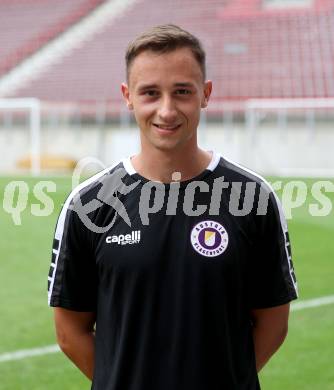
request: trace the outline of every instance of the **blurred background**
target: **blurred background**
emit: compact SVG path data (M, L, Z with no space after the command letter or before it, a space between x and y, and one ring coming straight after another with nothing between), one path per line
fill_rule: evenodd
M136 152L139 146L138 130L133 117L121 99L120 85L125 79L125 50L128 42L149 27L164 23L174 23L193 33L201 39L207 54L207 73L213 84L213 94L207 110L202 112L199 133L200 146L211 149L266 176L270 182L282 181L280 196L288 194L294 207L289 222L295 267L300 289L300 301L306 305L293 306L289 337L281 350L264 369L260 378L264 390L325 390L334 389L334 373L331 362L333 352L334 292L334 214L333 210L334 190L334 0L0 0L0 183L2 206L0 210L0 294L1 310L0 333L0 389L89 389L89 384L55 346L52 311L47 308L46 289L54 228L61 205L71 189L71 175L78 161L89 156L99 160L100 169ZM315 187L327 201L327 211L317 216L310 215L310 205L324 206L314 194ZM41 189L49 195L49 209L41 193Z

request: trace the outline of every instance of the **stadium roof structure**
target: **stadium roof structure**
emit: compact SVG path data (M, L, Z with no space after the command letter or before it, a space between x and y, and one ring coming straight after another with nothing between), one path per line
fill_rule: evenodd
M116 101L121 99L120 84L125 78L124 52L128 42L138 34L150 26L170 22L177 24L199 36L203 42L207 52L208 77L214 81L214 90L213 97L218 100L242 100L250 98L307 98L334 97L334 3L328 0L314 0L312 7L286 9L266 8L260 0L213 0L209 1L197 0L143 0L135 2L125 11L101 30L87 38L79 45L21 86L5 95L15 97L30 96L49 101Z

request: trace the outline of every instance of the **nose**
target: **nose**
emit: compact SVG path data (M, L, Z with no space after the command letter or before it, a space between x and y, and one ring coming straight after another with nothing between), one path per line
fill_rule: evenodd
M169 95L168 97L164 97L161 101L161 105L159 106L158 113L159 118L166 124L173 123L177 117L177 111L175 106L175 102L173 100Z

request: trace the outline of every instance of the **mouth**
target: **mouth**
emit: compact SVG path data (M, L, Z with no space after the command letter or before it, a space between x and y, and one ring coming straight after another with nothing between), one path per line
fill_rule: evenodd
M154 127L155 127L160 130L158 131L165 132L173 132L179 128L180 126L181 128L181 124L175 124L169 125L153 123Z

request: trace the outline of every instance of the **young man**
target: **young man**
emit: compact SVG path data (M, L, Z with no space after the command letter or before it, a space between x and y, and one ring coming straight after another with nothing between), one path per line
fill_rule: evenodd
M284 341L288 326L289 304L297 295L286 222L276 196L264 180L250 171L198 147L197 132L201 109L207 107L213 84L205 78L205 55L200 43L193 35L174 25L162 25L149 30L129 45L126 55L127 83L122 85L122 92L129 109L133 110L140 130L141 148L139 153L94 176L72 192L62 210L57 224L49 280L49 304L55 307L55 322L59 345L64 352L92 382L93 390L255 390L260 388L257 374ZM248 211L240 208L239 204L250 205Z

